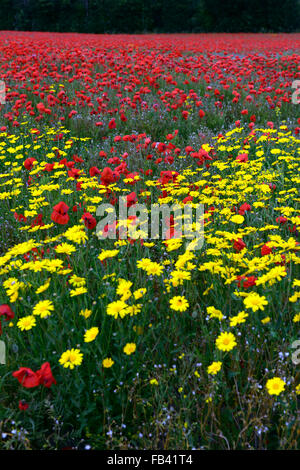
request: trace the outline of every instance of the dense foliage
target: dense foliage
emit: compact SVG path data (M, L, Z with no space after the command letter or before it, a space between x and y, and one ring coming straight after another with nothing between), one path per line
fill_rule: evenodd
M4 30L80 32L101 33L170 32L203 32L207 31L216 32L278 32L282 31L289 32L297 30L299 26L299 0L234 0L129 0L1 0L0 29Z

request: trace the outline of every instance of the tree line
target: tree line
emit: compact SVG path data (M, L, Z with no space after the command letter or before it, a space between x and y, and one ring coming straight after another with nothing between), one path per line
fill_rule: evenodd
M0 0L1 11L0 16L0 30L43 31L99 33L143 33L147 32L162 33L187 32L291 32L299 30L300 6L300 0Z

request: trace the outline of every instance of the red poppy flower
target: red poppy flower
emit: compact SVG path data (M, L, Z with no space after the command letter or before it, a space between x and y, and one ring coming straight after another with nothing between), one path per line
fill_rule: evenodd
M83 163L84 161L82 158L75 154L72 158L73 158L74 162L79 163Z
M234 245L233 246L236 252L239 252L243 250L246 246L246 245L242 239L239 239L234 241Z
M51 220L58 224L63 225L67 224L69 220L69 216L68 213L69 207L65 203L61 201L55 207L54 205L53 211L51 216Z
M20 222L25 222L25 224L27 220L25 216L21 214L17 214L17 212L14 212L14 216L16 220Z
M246 290L247 289L254 286L255 284L256 286L256 282L257 278L254 276L250 276L244 281L243 286Z
M136 204L137 202L137 197L135 192L131 192L130 194L126 196L127 206L128 207L130 207Z
M184 198L182 202L184 203L182 204L187 204L185 203L192 202L193 201L193 197L191 196L186 196L188 197Z
M280 216L276 218L276 222L282 225L286 224L288 220L288 219L282 216Z
M247 162L248 160L248 155L244 153L245 154L241 154L236 157L236 160L240 162Z
M44 113L46 108L45 109L45 105L41 102L36 105L38 110L40 113Z
M38 375L29 368L24 367L20 367L19 370L12 373L13 377L17 378L20 384L26 388L32 388L37 386L40 384L39 377Z
M29 158L24 161L24 166L27 170L31 170L33 168L33 164L36 160L35 158L31 157Z
M157 146L157 152L162 153L166 151L167 147L165 143L161 143L161 141Z
M190 153L194 151L193 147L189 146L188 145L185 149L185 150L187 154L188 156L189 154Z
M113 172L110 167L105 167L102 172L101 175L101 183L106 186L107 186L113 182L114 182L114 177Z
M101 172L98 168L94 166L95 167L91 167L89 171L90 176L92 177L96 175L101 173Z
M96 225L97 223L96 219L90 213L86 212L82 217L82 218L84 221L85 226L89 229L93 229Z
M264 244L261 248L261 255L263 256L270 255L268 254L272 253L272 247L269 247L269 246L265 244L265 246Z
M244 215L246 211L251 211L251 206L249 204L245 203L244 203L240 208L238 212L240 215Z
M117 222L115 221L114 220L113 224L108 224L104 227L103 232L103 237L104 235L109 237L110 233L111 234L115 235L116 233L116 228Z
M297 229L297 225L295 223L293 227L289 226L291 227L288 227L288 228L291 233L295 233L297 236L298 234L299 233ZM295 243L298 244L298 243L299 242Z
M42 220L43 215L40 213L31 223L31 227L39 226L43 226L45 225L43 221Z
M247 289L254 286L256 283L257 278L254 276L244 277L246 276L238 276L237 279L237 283L239 288L242 287L245 289Z
M54 168L54 162L53 164L47 163L43 169L43 171L45 171L49 172L53 170Z
M164 184L168 184L170 181L174 182L179 174L178 172L172 171L161 171L160 176L159 182L164 185Z
M26 400L21 400L19 401L19 405L18 405L20 410L22 411L26 411L29 407L29 404L24 401Z
M182 111L182 116L186 121L188 117L189 112L188 114L188 111Z
M39 383L47 388L50 388L52 384L56 384L57 383L53 375L51 370L50 363L48 362L44 362L41 367L36 373L39 378Z
M5 321L8 321L13 319L14 317L14 313L10 306L6 304L2 304L0 307L0 316L4 315L5 317Z
M166 164L167 162L169 165L173 164L174 160L174 157L172 155L168 155L164 160Z
M115 129L116 127L116 123L114 118L110 120L108 125L109 129Z
M81 173L81 170L76 168L71 168L68 172L68 176L71 178L78 179Z
M0 316L4 315L5 317L5 321L7 321L13 318L14 318L14 313L11 309L7 304L2 304L0 307ZM0 335L2 335L2 329L1 318L0 321Z

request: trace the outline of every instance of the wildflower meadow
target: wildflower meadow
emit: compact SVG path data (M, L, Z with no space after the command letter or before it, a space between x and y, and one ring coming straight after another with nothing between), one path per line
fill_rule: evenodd
M0 229L0 449L120 449L228 449L297 449L299 444L300 348L300 277L299 260L300 194L300 34L253 34L109 35L9 32L0 31Z

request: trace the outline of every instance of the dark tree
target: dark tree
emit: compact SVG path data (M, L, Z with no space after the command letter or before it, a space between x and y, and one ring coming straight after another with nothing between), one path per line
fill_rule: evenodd
M184 32L290 32L299 30L299 8L300 0L0 0L1 11L0 18L0 30L12 30L78 32L103 33Z

